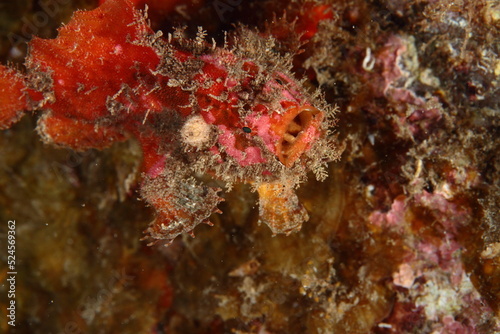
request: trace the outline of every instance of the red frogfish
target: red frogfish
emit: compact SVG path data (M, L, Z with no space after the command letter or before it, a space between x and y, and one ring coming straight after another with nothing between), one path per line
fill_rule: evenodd
M221 201L220 189L206 184L204 175L222 181L229 188L236 182L249 183L259 196L259 219L270 227L274 234L298 231L309 216L295 193L295 188L306 179L307 173L312 170L320 180L326 177L325 167L328 162L338 158L339 150L334 145L330 129L335 122L335 109L326 104L317 93L311 95L291 73L291 55L282 56L274 50L275 40L270 36L264 36L240 26L232 35L227 35L223 46L207 42L204 31L200 28L196 37L189 40L181 29L167 36L151 30L144 13L137 11L128 0L108 0L95 10L76 12L68 24L59 29L58 37L52 40L35 38L30 42L26 63L27 73L23 75L5 67L0 67L0 128L6 128L16 122L27 109L40 112L37 129L45 142L78 150L93 148L102 149L130 137L137 138L143 152L143 177L140 188L141 197L156 209L156 217L145 232L150 243L162 242L168 244L183 232L191 233L198 224L207 223Z

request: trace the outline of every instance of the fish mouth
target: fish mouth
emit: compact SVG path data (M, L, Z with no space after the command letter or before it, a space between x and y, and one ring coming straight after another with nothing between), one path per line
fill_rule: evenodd
M304 106L289 109L283 118L283 125L278 129L277 134L280 138L276 145L276 150L278 158L286 167L291 167L294 163L303 153L309 149L312 142L317 139L320 133L319 128L324 116L322 112L311 106Z

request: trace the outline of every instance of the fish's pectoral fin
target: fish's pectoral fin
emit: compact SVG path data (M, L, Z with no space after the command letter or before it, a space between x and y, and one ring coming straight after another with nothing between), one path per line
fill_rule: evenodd
M191 177L184 178L176 177L175 172L164 173L154 178L147 178L144 182L141 188L142 197L157 210L157 216L145 232L148 235L144 238L151 241L150 245L159 242L169 244L179 235L183 233L187 233L194 237L193 231L196 226L202 223L214 225L208 220L212 213L220 213L217 206L223 199L216 194L222 189L209 187L203 184Z

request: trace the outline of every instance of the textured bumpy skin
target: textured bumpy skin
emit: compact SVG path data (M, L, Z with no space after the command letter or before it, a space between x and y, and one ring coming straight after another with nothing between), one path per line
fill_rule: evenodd
M182 232L191 233L197 224L209 222L210 215L218 211L219 189L208 186L196 178L204 174L225 182L229 189L234 182L249 182L260 195L260 220L271 227L273 233L288 233L299 230L308 217L293 190L304 180L308 171L313 171L319 179L326 177L323 168L328 161L338 158L338 151L333 147L328 130L333 123L333 112L315 95L308 94L290 72L291 56L283 57L273 52L274 40L270 37L264 37L240 27L235 34L227 37L223 48L205 41L202 29L193 40L185 38L181 29L166 38L150 29L144 16L126 0L109 0L93 11L77 12L69 23L60 29L58 37L53 40L35 39L30 43L26 84L32 94L44 94L34 105L44 112L39 120L38 131L46 142L81 150L92 148L103 148L133 135L140 142L144 157L141 196L157 210L157 216L147 231L149 240L170 242ZM15 118L17 114L3 112L3 118Z
M38 95L34 92L29 93L26 87L22 76L7 67L0 65L0 129L6 129L21 118L25 110L30 109L30 95L36 96Z

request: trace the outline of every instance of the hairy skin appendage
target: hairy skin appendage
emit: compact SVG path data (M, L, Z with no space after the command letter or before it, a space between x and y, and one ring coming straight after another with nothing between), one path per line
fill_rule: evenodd
M51 40L36 38L29 43L29 53L26 61L27 75L22 75L5 67L0 68L0 128L10 127L26 110L39 110L38 132L46 142L78 150L93 148L101 149L132 136L140 142L144 157L141 196L157 210L157 217L146 231L152 244L160 240L168 244L179 234L192 231L199 223L206 223L222 199L218 196L219 189L208 186L200 180L200 175L208 175L229 185L236 182L250 183L258 192L260 220L268 225L274 233L288 233L299 230L308 215L293 190L305 179L308 171L313 171L320 180L326 176L324 169L327 162L338 158L340 152L333 144L329 129L334 123L334 110L326 105L316 94L310 95L290 72L291 56L283 57L273 50L275 40L270 36L262 36L242 26L227 38L223 47L206 42L201 28L195 40L187 39L181 29L166 37L152 31L143 15L127 0L108 0L95 10L76 12L70 22L59 30L58 38Z

